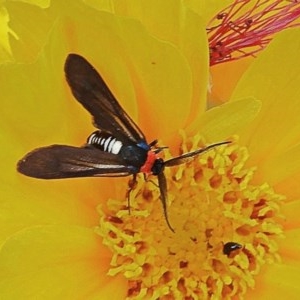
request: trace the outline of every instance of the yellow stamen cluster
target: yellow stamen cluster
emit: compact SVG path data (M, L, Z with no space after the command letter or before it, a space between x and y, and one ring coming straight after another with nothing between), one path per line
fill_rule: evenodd
M248 288L254 286L254 277L266 262L271 263L278 260L276 238L282 234L279 222L279 206L283 197L278 195L265 183L258 186L251 183L254 168L246 168L245 163L248 157L247 149L234 144L218 147L197 157L193 162L175 168L168 168L165 172L168 179L168 196L169 200L168 211L170 221L176 233L170 231L163 216L158 187L151 182L144 182L141 177L131 196L131 213L128 212L126 196L122 199L110 199L104 208L99 207L100 225L97 232L112 252L111 268L109 272L111 276L121 273L129 282L127 299L229 299L242 296ZM183 145L188 145L182 151L191 151L203 145L200 137L196 136L192 139L184 141ZM223 247L228 241L242 245L242 249L234 250L228 255L223 254ZM124 196L126 188L124 184Z

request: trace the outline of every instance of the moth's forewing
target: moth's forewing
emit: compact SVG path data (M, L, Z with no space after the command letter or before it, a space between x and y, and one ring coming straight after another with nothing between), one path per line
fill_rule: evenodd
M29 153L22 159L18 163L17 168L20 173L32 177L44 179L54 179L80 177L99 176L126 176L137 172L136 168L124 164L124 162L116 155L101 151L95 148L83 148L61 145L52 145L52 146L36 149Z
M123 109L118 102L100 75L90 63L86 59L79 55L75 54L69 54L65 63L65 73L67 81L75 98L87 109L94 118L94 125L101 130L111 133L117 139L124 142L124 144L136 144L141 141L145 141L145 136L139 128Z

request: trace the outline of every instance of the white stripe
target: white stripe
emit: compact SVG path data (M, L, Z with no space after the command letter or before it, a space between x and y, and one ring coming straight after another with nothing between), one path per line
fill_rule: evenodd
M108 153L108 146L112 137L109 137L105 142L104 147L104 151L107 151Z
M93 140L95 135L93 134L89 137L88 142L88 144L93 144Z
M116 138L115 138L111 140L108 146L108 147L107 151L111 153L112 149L113 146L116 140Z
M118 154L121 149L123 144L121 144L123 143L119 141L115 141L112 147L111 152L111 153L116 154Z
M101 136L101 133L95 132L88 138L87 143L89 144L102 146L104 151L115 154L118 154L120 151L123 145L121 141L115 140L117 139L111 136L110 136L106 139L105 137Z

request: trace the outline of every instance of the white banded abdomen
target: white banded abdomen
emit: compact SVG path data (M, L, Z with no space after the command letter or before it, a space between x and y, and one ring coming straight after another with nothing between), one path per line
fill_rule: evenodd
M119 153L123 145L121 141L118 141L116 138L105 132L96 131L90 135L87 140L87 144L92 145L98 148L103 151L115 154Z

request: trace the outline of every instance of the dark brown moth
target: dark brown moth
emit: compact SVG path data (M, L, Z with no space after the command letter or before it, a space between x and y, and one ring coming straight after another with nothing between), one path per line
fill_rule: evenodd
M166 221L169 228L174 231L169 221L167 211L167 185L164 173L164 168L179 165L191 161L195 156L215 147L226 144L231 142L226 141L213 144L206 147L165 161L157 155L164 147L158 147L156 140L150 143L146 141L145 135L120 105L99 74L91 64L82 56L75 54L69 54L65 63L65 71L66 79L74 96L93 117L94 126L98 129L89 136L86 144L82 147L78 147L63 145L53 145L36 149L30 152L18 162L17 168L20 173L32 177L44 179L54 179L95 176L106 177L116 177L133 175L133 182L136 182L136 173L157 175L161 201Z

